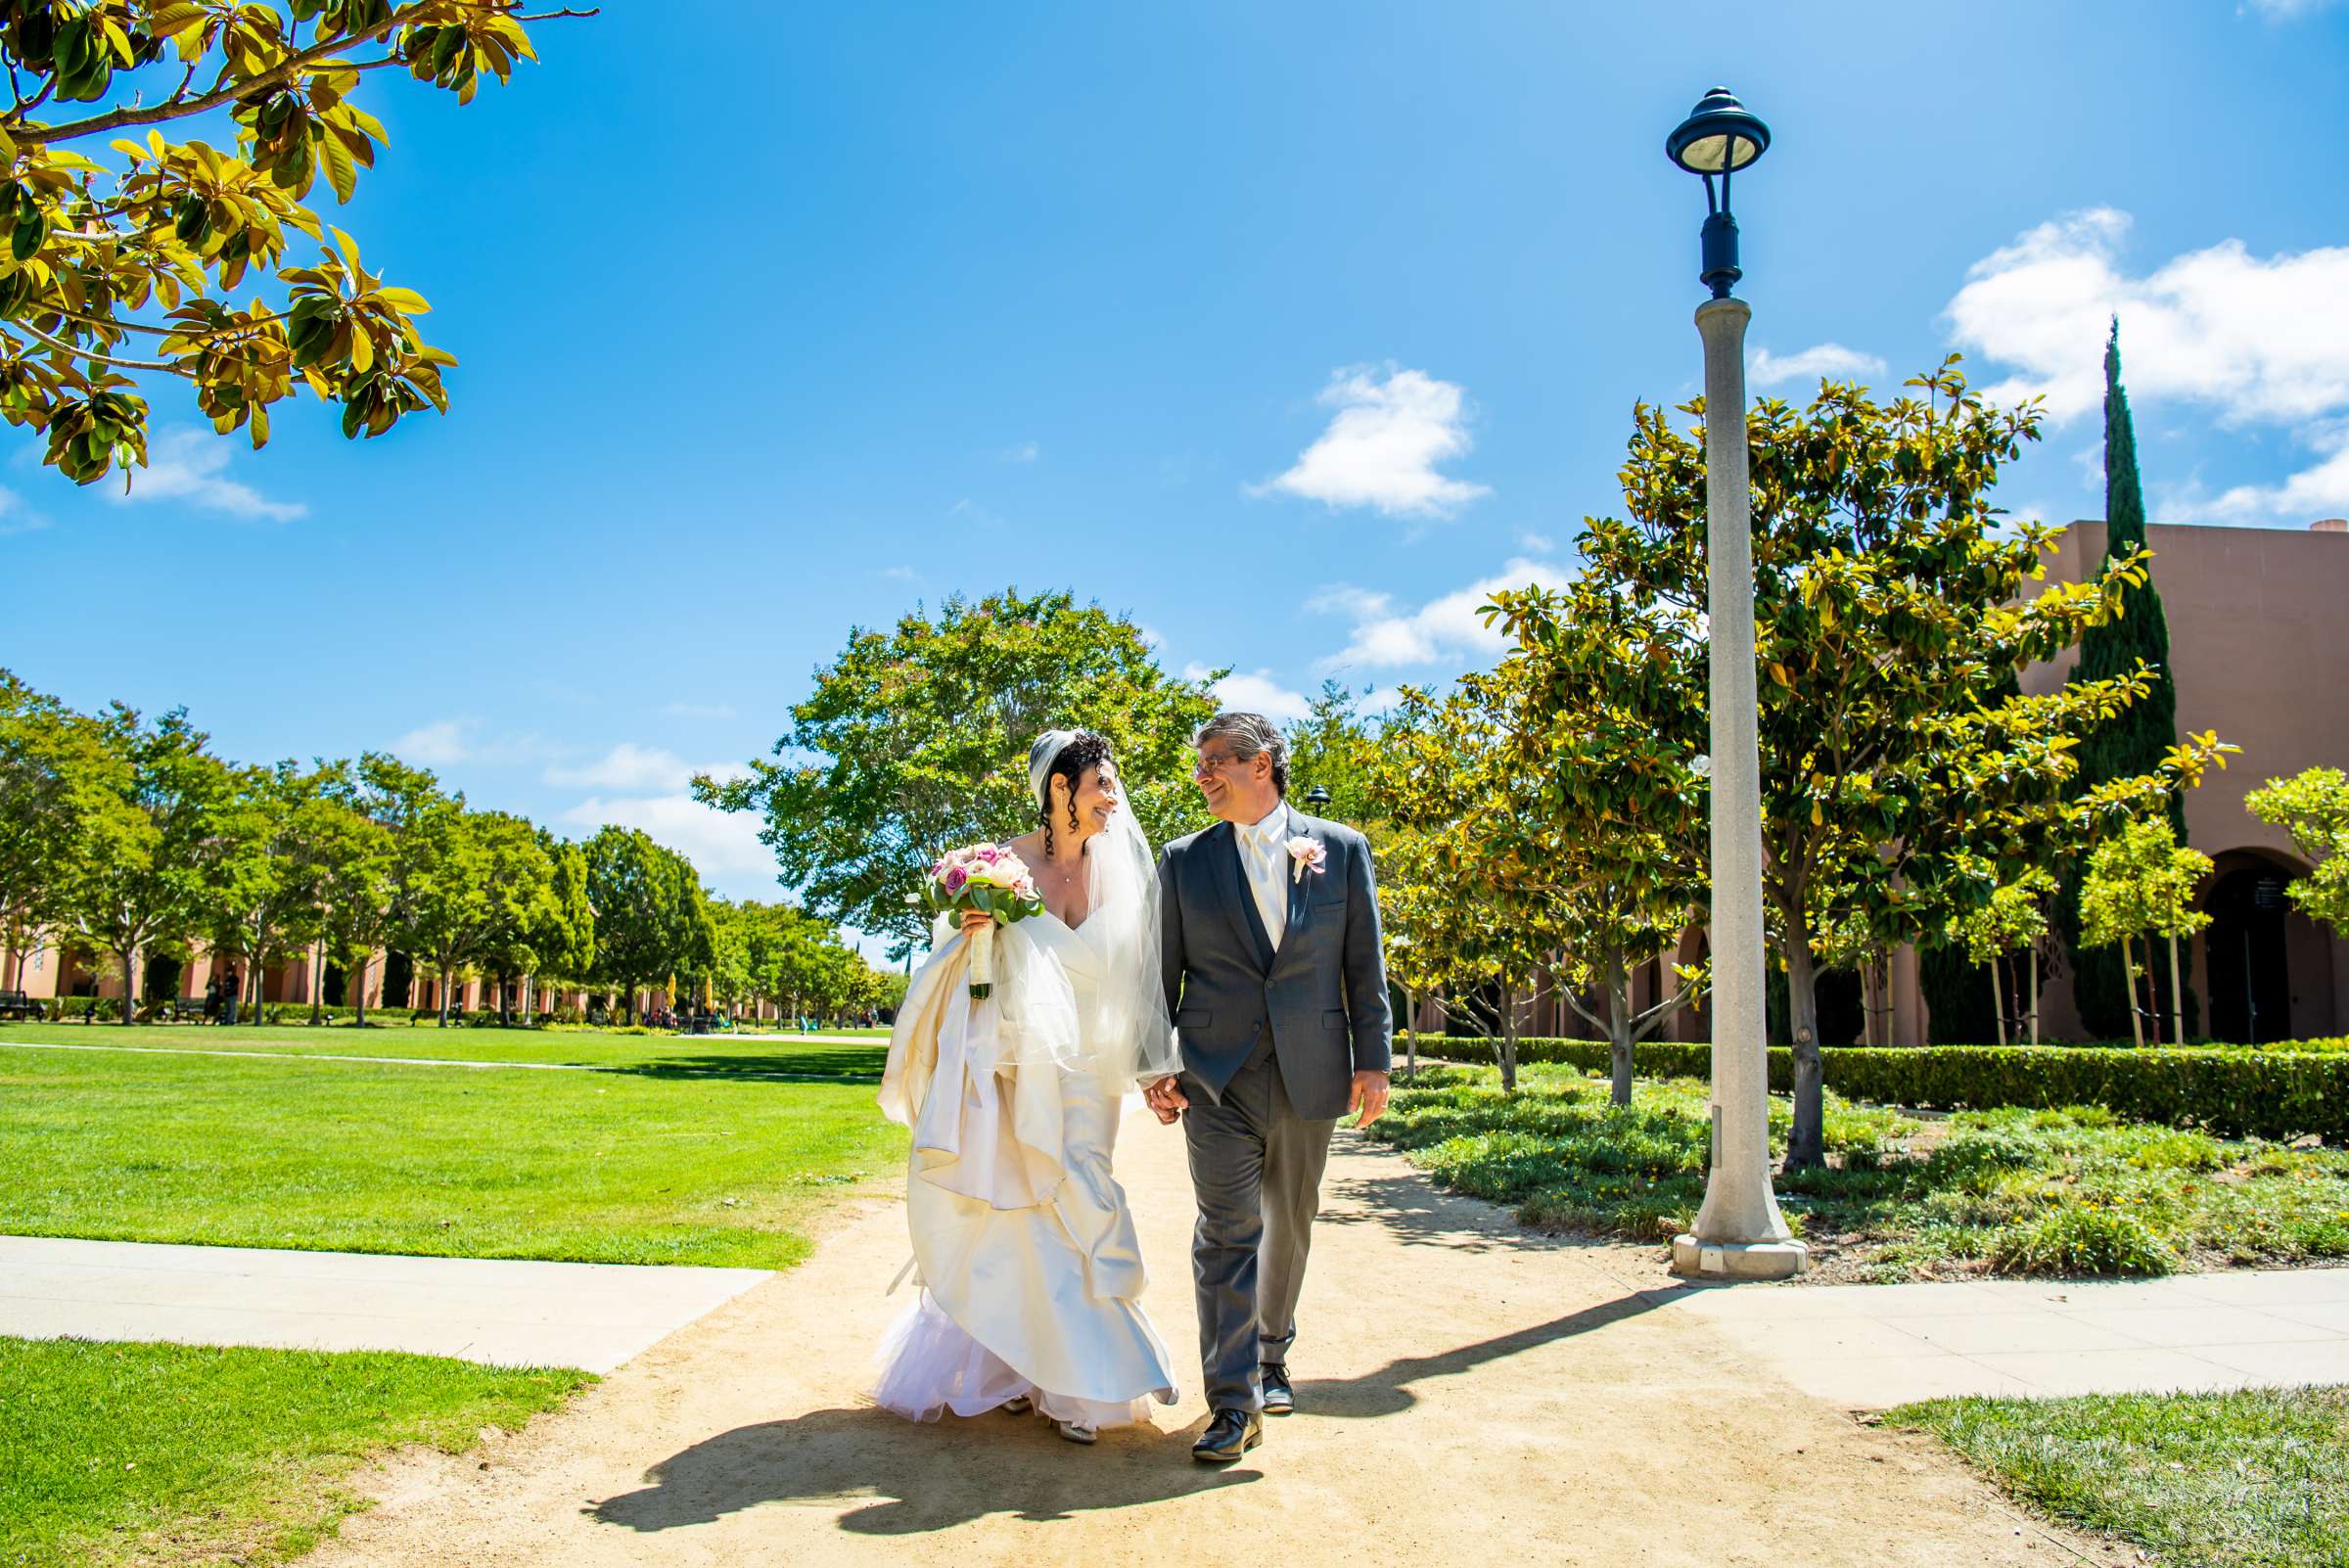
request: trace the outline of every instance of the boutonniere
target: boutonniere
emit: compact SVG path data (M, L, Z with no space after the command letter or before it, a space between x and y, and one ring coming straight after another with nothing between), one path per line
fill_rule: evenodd
M1317 875L1324 873L1327 857L1326 846L1320 841L1308 835L1299 835L1287 839L1287 850L1292 861L1294 882L1301 881L1308 872Z

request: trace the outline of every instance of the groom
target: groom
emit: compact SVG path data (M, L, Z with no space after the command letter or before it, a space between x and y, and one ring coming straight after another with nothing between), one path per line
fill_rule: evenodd
M1167 845L1161 860L1165 984L1184 1068L1146 1091L1162 1123L1182 1117L1198 1206L1194 1260L1206 1391L1214 1418L1191 1452L1203 1463L1230 1463L1263 1441L1263 1414L1289 1414L1296 1405L1286 1363L1329 1143L1338 1117L1356 1109L1366 1127L1388 1103L1391 1027L1370 854L1360 833L1290 809L1285 740L1258 714L1221 713L1197 733L1195 777L1218 825Z

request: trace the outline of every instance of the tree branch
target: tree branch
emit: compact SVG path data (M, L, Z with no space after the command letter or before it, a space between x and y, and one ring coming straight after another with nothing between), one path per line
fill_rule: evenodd
M192 373L181 367L167 362L123 359L75 346L50 336L21 320L13 320L6 323L7 327L22 331L53 348L80 358L120 368L162 372L192 378Z
M394 11L381 26L359 35L341 35L299 51L262 72L231 82L224 80L197 98L181 100L176 96L152 108L128 106L59 126L23 127L12 135L21 144L49 145L119 128L192 116L286 82L306 68L372 39L383 39L436 7L427 0L417 0ZM593 17L601 8L581 10L568 7L532 15L518 15L508 6L486 0L470 8L508 16L519 22ZM345 63L345 69L370 69L399 62L396 56L356 66ZM53 76L39 95L23 109L35 107L56 84Z

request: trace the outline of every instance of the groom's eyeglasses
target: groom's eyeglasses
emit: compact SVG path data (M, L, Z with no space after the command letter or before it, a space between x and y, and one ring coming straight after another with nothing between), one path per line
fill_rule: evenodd
M1214 754L1201 752L1193 776L1202 778L1233 764L1236 760L1227 754Z

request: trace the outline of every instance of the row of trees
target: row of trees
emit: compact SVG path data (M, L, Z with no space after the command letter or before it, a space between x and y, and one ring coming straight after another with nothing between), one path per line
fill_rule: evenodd
M180 710L151 720L118 704L97 715L79 713L0 669L0 927L17 958L8 985L21 990L25 949L48 938L103 957L123 977L125 1024L136 1015L146 959L185 955L197 942L241 969L254 1004L269 967L310 960L314 1017L322 1010L328 962L355 975L360 1022L373 955L397 949L439 980L439 1017L445 1024L452 988L470 975L495 982L502 1015L534 985L551 983L621 992L630 1017L638 990L707 983L730 1003L760 995L831 1012L873 1005L886 986L833 932L784 906L731 905L709 896L690 862L638 831L610 825L576 844L510 812L475 808L431 774L384 754L311 764L242 765L217 757ZM758 931L758 962L737 961L740 930Z

